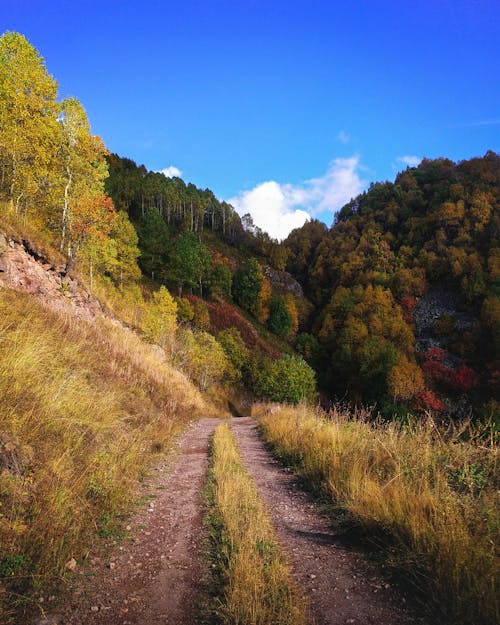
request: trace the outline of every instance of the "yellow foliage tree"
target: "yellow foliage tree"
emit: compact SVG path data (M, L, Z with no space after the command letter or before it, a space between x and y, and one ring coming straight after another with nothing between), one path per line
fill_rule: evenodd
M271 287L268 279L262 274L263 281L261 289L259 293L258 300L256 308L256 315L258 319L261 323L265 323L269 317L269 305L271 297Z
M61 236L60 247L61 251L72 243L68 238L68 230L72 217L72 213L76 208L82 197L90 198L104 195L104 181L108 174L107 164L105 158L107 151L100 137L93 136L90 131L90 125L84 109L80 102L74 98L68 98L62 102L60 118L61 138L60 147L61 179L62 209L60 219Z
M227 376L231 375L233 368L224 350L214 337L206 332L202 331L194 332L189 329L184 329L179 339L178 353L176 355L179 363L186 373L198 386L201 390L205 390L214 383L221 382Z
M0 174L1 191L8 201L12 209L25 218L29 209L35 205L45 207L55 175L57 163L56 155L59 130L57 120L58 106L56 101L57 93L57 83L47 72L44 60L23 35L15 32L8 32L0 37Z
M389 394L393 397L395 401L400 400L408 400L424 389L424 379L423 374L419 366L415 363L410 361L405 354L399 352L397 360L395 364L389 372L387 382Z
M154 293L150 302L146 304L141 326L144 333L147 339L162 346L163 348L170 347L174 338L177 325L176 317L177 313L177 305L174 299L165 287L161 286L159 290Z
M287 293L284 298L285 305L289 313L292 320L292 325L290 331L289 336L295 336L298 330L299 324L299 317L297 307L294 296L290 293Z

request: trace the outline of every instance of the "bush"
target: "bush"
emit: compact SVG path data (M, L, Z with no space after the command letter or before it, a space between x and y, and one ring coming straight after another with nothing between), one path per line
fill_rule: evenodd
M311 367L301 358L287 355L280 359L273 361L263 358L254 358L248 370L252 388L258 396L277 402L296 404L305 399L309 401L313 401L316 390L316 383L315 374Z
M237 370L241 372L248 358L248 351L242 338L240 333L237 328L229 328L231 329L224 330L218 333L217 338L218 341L221 345L230 361Z
M188 323L192 321L194 317L194 309L188 298L179 297L175 298L175 299L177 306L177 318L180 323Z
M189 329L184 329L179 334L177 342L176 362L197 385L203 391L216 382L222 382L225 377L231 377L232 367L222 347L213 336L205 332L194 332Z

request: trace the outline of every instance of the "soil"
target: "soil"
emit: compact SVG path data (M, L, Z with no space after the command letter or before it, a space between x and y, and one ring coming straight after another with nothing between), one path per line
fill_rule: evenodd
M109 551L92 558L86 565L77 568L72 575L72 591L65 593L65 604L37 621L37 625L192 625L199 622L205 594L205 573L203 559L203 539L202 522L203 506L202 493L208 461L208 449L209 437L218 423L218 419L202 419L181 437L177 444L178 452L170 462L159 464L143 490L141 508L127 523L128 537L121 544L109 545Z
M422 622L411 615L402 607L405 601L396 590L353 551L342 545L340 538L331 528L329 521L319 513L311 499L300 487L296 479L275 460L259 438L255 421L249 418L233 419L232 426L246 467L256 484L260 495L266 504L282 547L288 556L294 577L308 604L311 620L316 625L414 625Z
M143 488L141 509L128 521L126 541L110 541L108 549L71 573L72 580L69 592L64 593L65 604L55 608L56 600L45 597L42 605L52 610L37 621L37 625L194 625L201 623L203 607L207 604L207 574L203 557L202 492L208 461L208 439L220 420L203 418L182 436L178 443L178 453L168 462L161 463ZM259 438L255 421L247 417L232 419L232 426L246 467L255 482L277 531L279 541L288 557L294 579L307 604L311 621L315 625L415 625L424 623L404 609L404 598L352 549L346 548L307 494L301 490L295 478L275 460Z

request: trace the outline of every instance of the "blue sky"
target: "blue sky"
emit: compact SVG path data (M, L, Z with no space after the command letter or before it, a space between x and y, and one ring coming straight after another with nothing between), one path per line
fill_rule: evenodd
M45 58L49 70L59 81L61 97L77 96L87 109L94 132L103 137L109 149L154 169L178 168L184 179L212 189L221 199L231 199L240 212L251 211L256 222L278 238L311 214L331 224L333 212L372 181L392 179L397 171L423 157L445 156L457 161L500 148L500 4L497 0L323 0L212 0L198 1L122 0L2 0L0 4L0 31L15 30L23 33Z

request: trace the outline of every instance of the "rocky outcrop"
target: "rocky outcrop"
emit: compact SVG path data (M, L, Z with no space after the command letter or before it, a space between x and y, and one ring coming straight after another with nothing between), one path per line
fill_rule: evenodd
M302 286L287 272L275 270L269 266L263 268L263 272L271 284L273 291L281 295L284 295L291 292L296 298L304 298Z
M79 318L90 320L102 313L102 308L98 300L89 292L87 288L71 276L66 274L64 265L55 265L39 251L35 249L26 241L8 237L0 233L0 287L7 287L28 293L42 300L50 309L60 312L67 311Z
M477 319L470 311L460 310L460 301L458 295L452 291L441 288L435 288L430 290L419 299L415 306L414 315L416 342L416 350L422 352L433 347L445 348L451 337L441 336L437 337L435 331L436 322L446 317L453 321L453 334L475 331Z

